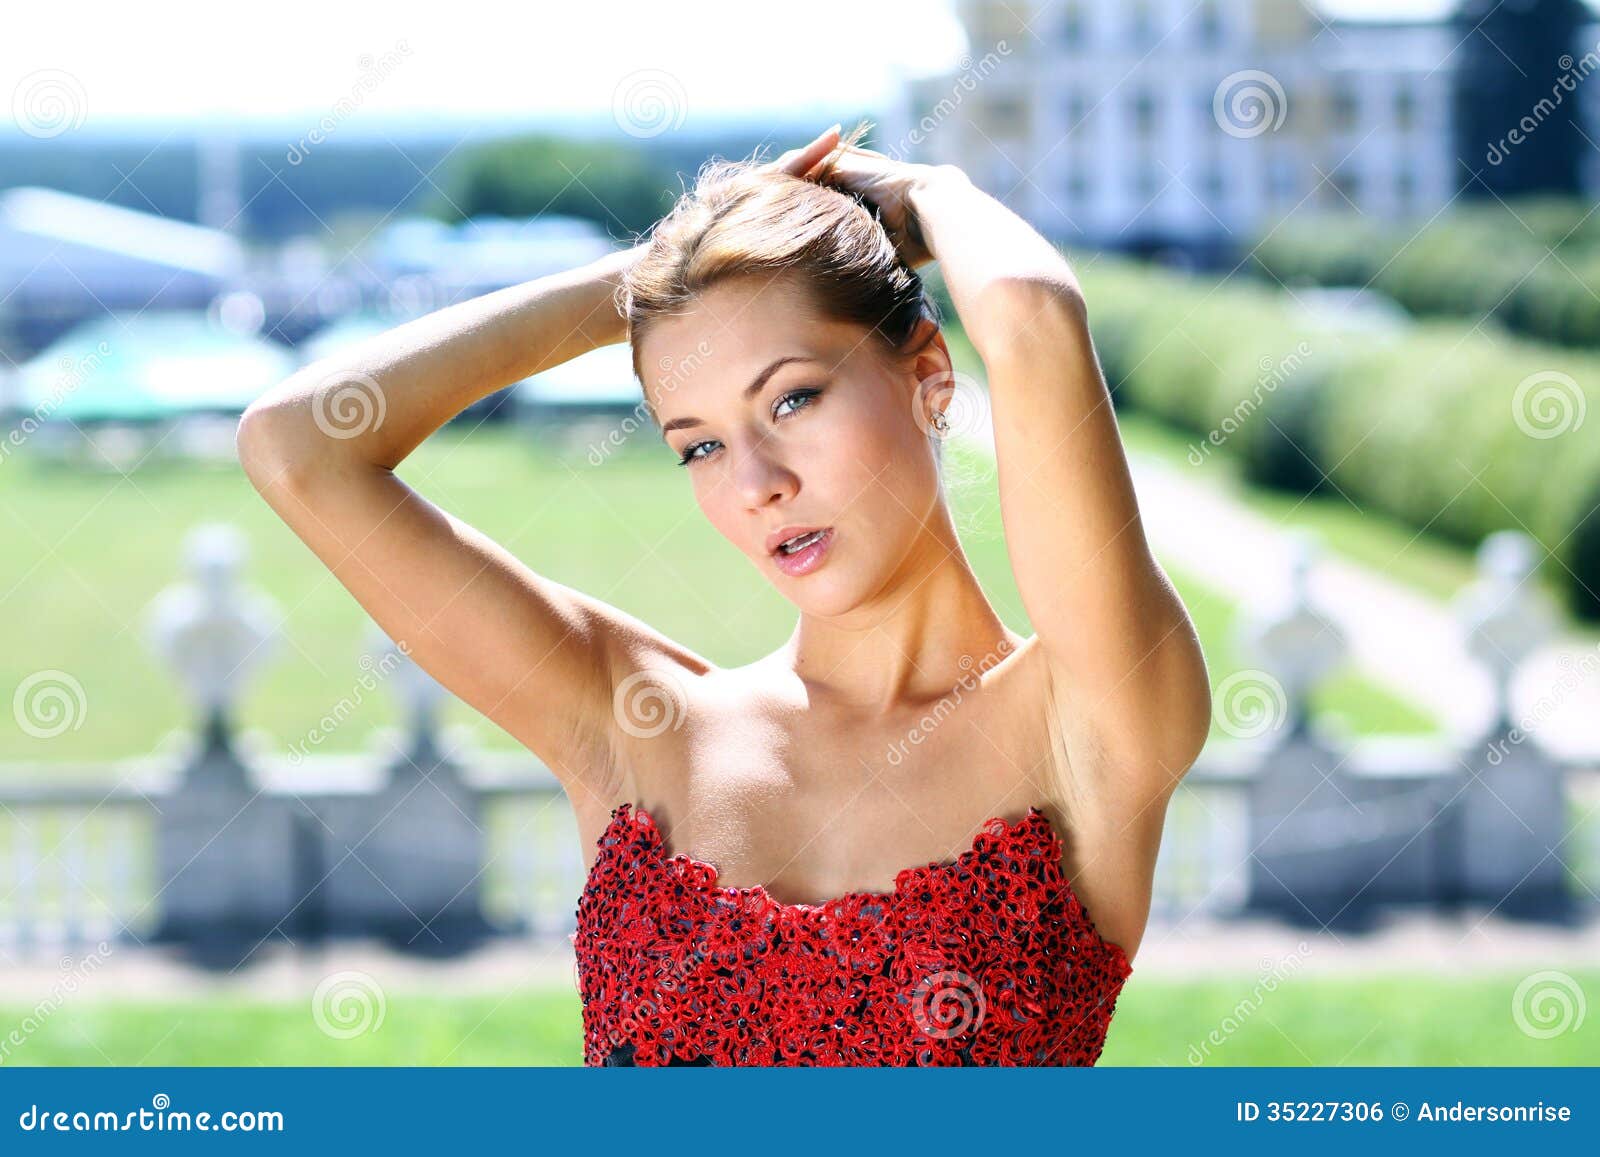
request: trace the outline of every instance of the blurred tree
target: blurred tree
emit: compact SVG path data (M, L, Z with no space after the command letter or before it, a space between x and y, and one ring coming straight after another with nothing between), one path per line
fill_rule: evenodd
M674 168L657 153L631 144L572 140L547 134L493 142L467 153L451 169L447 184L449 200L437 212L448 221L485 214L525 217L543 213L564 214L595 220L616 239L640 235L670 208L679 182Z
M1484 198L1538 192L1579 192L1579 156L1586 143L1578 131L1579 103L1576 89L1587 73L1574 73L1575 56L1581 56L1577 30L1591 18L1582 0L1463 0L1454 18L1461 42L1454 94L1457 156L1467 169L1458 174L1466 197Z

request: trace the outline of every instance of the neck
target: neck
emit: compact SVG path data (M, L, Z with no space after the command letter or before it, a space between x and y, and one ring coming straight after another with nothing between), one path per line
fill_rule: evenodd
M984 595L941 502L935 521L873 599L844 616L824 618L803 613L792 636L773 658L792 669L813 701L825 700L873 716L935 700L964 678L974 678L1009 654L1020 641L999 618Z

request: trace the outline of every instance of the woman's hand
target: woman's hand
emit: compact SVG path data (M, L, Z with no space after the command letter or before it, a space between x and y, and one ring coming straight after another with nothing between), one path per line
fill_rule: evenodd
M761 167L765 172L779 171L828 185L860 196L878 208L881 218L904 261L914 268L935 259L915 212L912 195L935 178L965 180L964 174L950 165L937 166L896 161L878 152L849 145L839 149L842 125L835 125L801 148L793 149Z
M838 143L843 126L836 124L803 147L786 151L775 160L759 167L761 172L781 172L798 177L807 177Z
M881 218L903 259L913 268L932 261L934 257L918 218L912 195L937 177L941 179L960 174L952 167L898 161L878 152L849 145L829 159L814 179L861 196L879 208Z

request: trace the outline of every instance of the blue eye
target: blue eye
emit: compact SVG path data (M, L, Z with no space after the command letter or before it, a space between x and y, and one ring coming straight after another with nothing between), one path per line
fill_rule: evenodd
M775 411L786 402L797 400L803 404L797 405L795 410L791 410L790 413L796 412L796 410L806 408L821 391L817 389L804 389L794 391L783 396L774 407Z
M698 455L694 452L701 447L714 444L714 442L708 440L691 444L685 448L677 464L681 466L687 466L690 462L707 455Z
M822 390L817 388L808 388L789 392L780 397L773 407L773 419L790 416L802 409L809 408ZM709 439L687 445L676 464L687 467L692 461L701 460L711 456L712 451L697 453L701 448L721 445L715 440ZM785 413L778 412L789 401L797 404Z

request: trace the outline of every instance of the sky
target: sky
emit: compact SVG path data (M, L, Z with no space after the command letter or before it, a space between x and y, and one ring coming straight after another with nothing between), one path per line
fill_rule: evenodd
M947 69L964 48L961 30L944 4L912 1L817 0L772 6L764 18L759 4L712 0L691 6L638 0L576 0L550 5L479 0L415 3L272 0L247 24L213 3L109 4L93 15L94 35L84 35L85 18L76 4L29 3L8 7L0 50L0 91L13 93L30 77L36 87L52 79L87 109L84 128L134 120L206 118L261 122L321 116L344 100L359 99L363 118L443 113L458 117L609 116L620 92L647 102L653 92L669 93L686 122L776 111L794 113L807 102L830 108L870 106L888 95L906 73Z
M0 44L0 93L10 93L14 120L21 100L66 99L87 132L146 123L218 121L276 129L318 119L355 101L361 111L342 132L422 117L461 120L600 119L631 100L647 118L656 99L672 110L674 129L769 117L791 120L818 112L880 109L909 75L952 70L966 45L949 0L808 0L804 5L709 0L667 5L657 0L573 0L549 4L470 0L416 3L333 0L278 0L252 9L248 24L213 2L176 1L144 4L26 3L9 7ZM1449 0L1333 0L1318 9L1356 15L1436 14L1451 7Z

